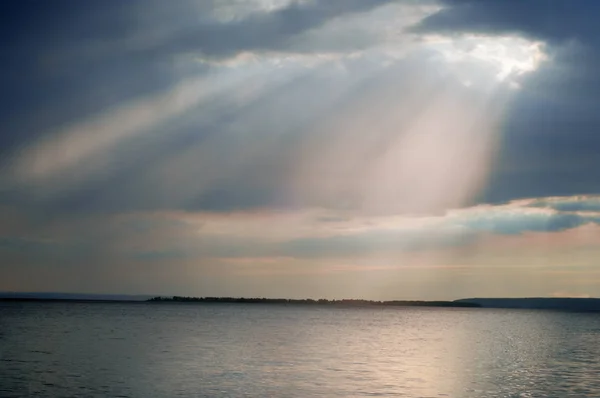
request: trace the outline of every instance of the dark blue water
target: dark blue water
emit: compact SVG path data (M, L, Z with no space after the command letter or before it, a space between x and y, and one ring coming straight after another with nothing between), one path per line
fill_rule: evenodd
M382 396L417 397L600 397L600 315L518 310L387 308L352 309L266 305L198 304L0 303L0 397L337 397Z

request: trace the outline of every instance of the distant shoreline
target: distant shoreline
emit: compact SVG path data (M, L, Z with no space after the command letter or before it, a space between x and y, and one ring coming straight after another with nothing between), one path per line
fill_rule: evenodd
M413 307L510 309L552 310L559 311L600 313L600 298L547 298L542 297L522 298L469 298L450 301L402 300L383 301L352 299L331 300L325 299L296 299L216 297L151 296L116 296L112 299L108 296L94 297L87 296L83 297L72 296L68 297L55 296L51 297L36 297L30 293L23 296L16 294L0 294L0 303L5 302L71 303L142 304L152 305L169 304L232 304L302 306L358 308L381 307Z
M158 303L168 302L189 303L222 303L245 304L273 304L296 305L333 306L348 306L359 307L382 306L400 306L423 307L482 307L476 303L452 301L433 301L401 300L385 301L350 299L332 300L324 299L282 299L262 298L208 297L188 297L176 296L164 297L158 296L147 300L147 302Z
M48 298L16 297L0 297L0 302L49 302L72 303L147 303L147 300L139 300L107 299L88 299L66 298Z
M0 302L49 302L72 303L144 303L149 304L172 303L228 304L260 304L295 305L350 307L394 306L411 307L455 307L464 308L481 307L477 304L451 301L385 301L361 300L291 299L249 298L213 297L183 297L177 296L163 297L159 296L144 300L104 299L53 298L35 297L0 297Z

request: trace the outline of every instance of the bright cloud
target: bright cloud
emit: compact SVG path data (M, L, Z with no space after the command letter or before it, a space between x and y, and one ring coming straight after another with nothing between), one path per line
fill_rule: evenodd
M463 84L468 85L476 84L477 80L489 75L500 81L509 81L513 86L518 84L518 78L527 73L533 72L538 69L543 61L547 60L547 56L544 50L544 43L530 40L521 37L501 36L466 35L458 36L434 36L426 38L425 42L432 48L439 52L449 64L454 66L454 73L460 76Z

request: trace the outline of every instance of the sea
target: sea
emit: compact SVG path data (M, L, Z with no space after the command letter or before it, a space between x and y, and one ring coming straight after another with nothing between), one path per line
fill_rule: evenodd
M1 302L0 307L0 397L411 397L600 397L600 314L550 311L467 308L414 308L410 307L338 308L314 306L260 304Z

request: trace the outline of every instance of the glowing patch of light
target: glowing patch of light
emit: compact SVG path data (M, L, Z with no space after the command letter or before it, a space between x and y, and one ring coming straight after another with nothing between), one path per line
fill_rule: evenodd
M548 58L544 50L544 42L534 41L515 36L490 36L468 35L458 37L452 36L446 37L439 36L427 38L426 42L428 46L438 52L460 78L464 85L469 86L473 85L476 79L492 75L497 81L507 82L513 87L519 87L516 78L527 73L534 72Z

